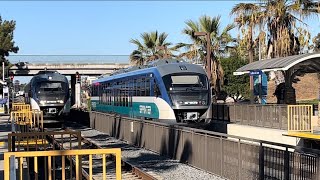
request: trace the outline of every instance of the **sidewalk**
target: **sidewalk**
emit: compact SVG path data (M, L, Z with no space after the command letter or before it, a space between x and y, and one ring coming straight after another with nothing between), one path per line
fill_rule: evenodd
M3 155L5 151L6 153L8 149L7 144L8 139L7 136L11 131L11 126L12 125L8 124L7 125L9 116L0 116L0 180L4 179L4 159Z

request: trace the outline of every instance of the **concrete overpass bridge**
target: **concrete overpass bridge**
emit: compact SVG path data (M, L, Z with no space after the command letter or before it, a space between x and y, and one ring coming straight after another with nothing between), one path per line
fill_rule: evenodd
M36 74L41 70L47 69L48 70L55 70L62 74L67 75L71 75L69 76L75 75L76 72L79 72L80 75L97 76L104 74L107 75L111 74L114 70L116 70L128 67L128 64L117 64L119 63L113 64L34 64L18 63L9 69L9 70L15 74L15 76L32 76Z
M13 56L9 56L9 60L14 66L10 68L10 71L14 73L16 77L17 76L32 76L36 74L41 70L47 69L48 70L55 70L62 74L67 75L74 76L77 71L81 75L95 76L104 75L108 75L114 71L119 69L129 67L129 56L112 56L106 55L102 56L90 55L85 55L81 56L77 55L72 56L70 55L15 55L17 56L11 55Z

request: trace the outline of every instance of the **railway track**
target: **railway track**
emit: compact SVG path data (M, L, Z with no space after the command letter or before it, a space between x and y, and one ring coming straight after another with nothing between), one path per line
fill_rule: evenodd
M108 155L104 158L106 158L106 162L105 166L102 162L104 157L101 155L97 155L92 157L92 175L94 180L98 180L103 179L103 167L106 167L106 173L107 171L106 178L109 179L116 179L115 169L115 157L112 155ZM122 179L135 180L135 179L152 180L163 179L155 174L151 174L140 169L122 159ZM72 141L70 142L59 136L55 136L57 137L52 137L50 141L54 144L55 147L62 150L75 149L79 149L79 142L76 136L67 139ZM81 136L81 149L99 149L103 148L99 144L94 142L93 143L91 139ZM86 156L81 157L82 165L82 179L90 179L89 174L89 158L90 157ZM70 158L69 161L70 166L75 167L76 158ZM78 130L77 127L69 127L71 126L65 128L65 130ZM44 131L61 131L64 129L50 129L48 128ZM72 171L68 174L72 176Z

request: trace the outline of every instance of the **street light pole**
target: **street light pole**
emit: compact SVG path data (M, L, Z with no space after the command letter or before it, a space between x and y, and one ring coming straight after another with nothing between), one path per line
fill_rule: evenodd
M210 81L210 83L212 78L211 69L211 42L210 33L204 32L195 32L194 35L197 36L205 36L206 40L206 47L207 45L206 50L207 54L206 55L206 69L208 78Z
M2 64L2 81L5 82L4 69L5 69L4 66L5 64L3 59ZM4 100L4 86L3 84L3 90L2 97Z

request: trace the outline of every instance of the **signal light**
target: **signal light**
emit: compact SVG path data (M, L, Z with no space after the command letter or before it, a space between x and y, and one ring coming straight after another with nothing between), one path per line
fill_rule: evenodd
M76 83L80 83L81 81L80 75L79 72L76 72Z
M13 81L14 77L14 73L12 72L10 72L9 76L11 81Z

